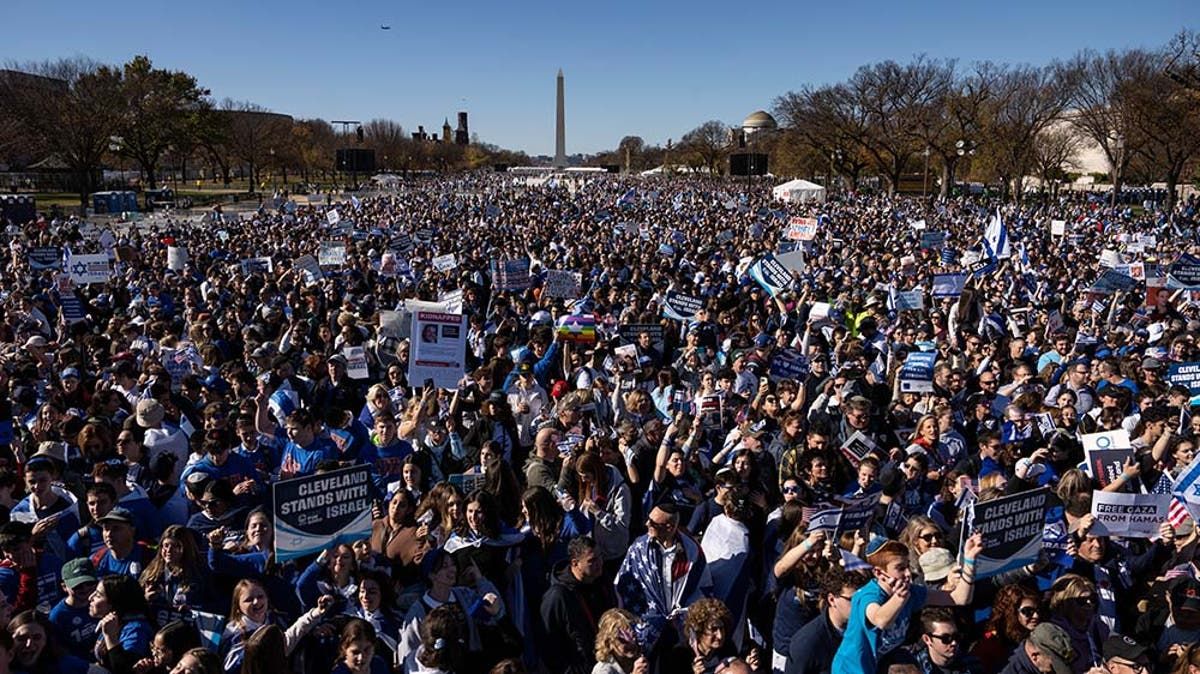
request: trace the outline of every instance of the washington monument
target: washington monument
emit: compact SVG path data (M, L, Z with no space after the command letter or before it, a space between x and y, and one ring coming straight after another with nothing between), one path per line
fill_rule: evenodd
M564 92L564 76L560 67L557 76L556 119L556 144L555 155L553 165L558 168L562 168L567 166L567 162L565 144L565 115Z

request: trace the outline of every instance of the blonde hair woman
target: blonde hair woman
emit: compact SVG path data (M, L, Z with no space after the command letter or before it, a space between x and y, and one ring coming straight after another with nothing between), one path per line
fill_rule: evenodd
M649 663L642 653L635 634L635 626L638 621L637 617L627 610L614 608L605 612L601 617L595 642L595 663L591 674L649 674Z

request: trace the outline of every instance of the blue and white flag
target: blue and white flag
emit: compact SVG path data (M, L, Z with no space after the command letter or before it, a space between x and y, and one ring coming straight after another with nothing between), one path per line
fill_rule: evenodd
M615 204L618 206L632 205L636 196L636 188L629 188L623 195L616 200Z
M1007 227L997 211L992 217L984 233L984 243L990 257L1002 259L1012 257Z

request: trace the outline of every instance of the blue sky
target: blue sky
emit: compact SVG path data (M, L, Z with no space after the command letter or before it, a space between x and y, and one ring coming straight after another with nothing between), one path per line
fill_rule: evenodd
M144 52L159 66L189 71L217 97L247 100L293 116L332 119L392 118L408 129L437 127L461 108L470 112L471 131L485 141L538 154L552 154L554 138L554 77L560 66L566 74L568 152L592 152L614 147L622 136L633 134L661 144L712 118L733 124L789 89L846 78L861 64L884 59L906 60L918 53L960 59L1039 63L1069 56L1079 49L1161 45L1182 28L1200 29L1197 0L985 2L979 0L719 3L702 0L686 2L504 2L414 3L365 0L338 2L302 0L109 1L0 0L6 35L0 43L0 62L36 60L80 54L114 64Z

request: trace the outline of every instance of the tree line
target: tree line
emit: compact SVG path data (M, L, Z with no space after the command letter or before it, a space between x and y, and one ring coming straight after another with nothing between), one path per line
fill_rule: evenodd
M938 181L943 197L957 181L966 178L1000 184L1008 195L1021 199L1025 178L1033 175L1049 186L1065 180L1077 167L1073 161L1086 144L1099 149L1113 169L1104 178L1112 183L1114 204L1124 182L1165 182L1172 201L1177 186L1195 173L1200 157L1200 37L1185 30L1161 48L1080 52L1070 59L1039 66L980 62L967 65L920 55L905 63L885 61L862 66L845 81L821 85L806 85L778 96L772 107L781 129L771 134L755 134L750 149L771 154L771 169L775 174L821 176L855 185L866 176L879 176L888 191L896 191L904 177L929 170ZM626 137L616 150L591 157L592 163L617 163L638 170L667 161L721 173L731 152L741 152L738 129L712 120L685 134L674 147L649 146L639 137Z
M97 187L102 167L130 167L141 173L148 188L156 188L165 167L186 176L188 167L205 166L209 174L229 186L237 175L247 179L247 191L254 191L267 173L287 184L290 176L306 182L336 182L335 149L349 147L374 149L377 169L389 171L447 170L481 167L492 163L528 164L528 156L474 140L468 146L414 140L399 123L388 119L369 120L358 129L337 129L323 119L294 119L251 102L215 98L189 73L156 68L147 56L136 56L121 66L102 64L82 57L12 65L0 71L0 160L11 165L32 164L48 158L74 174L82 205Z

